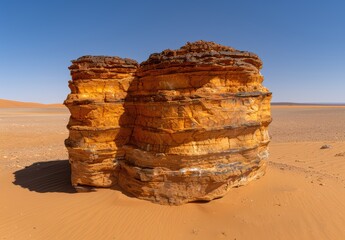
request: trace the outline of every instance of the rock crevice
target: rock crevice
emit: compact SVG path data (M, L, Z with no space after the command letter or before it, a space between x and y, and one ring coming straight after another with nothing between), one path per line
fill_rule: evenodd
M100 187L107 187L117 184L123 189L137 197L159 203L176 205L198 200L209 200L223 196L232 187L242 185L264 174L268 152L269 137L267 129L271 121L270 108L271 93L262 85L263 77L260 72L262 63L258 56L252 53L237 50L211 42L198 41L193 43L189 43L177 50L168 50L153 54L144 62L139 65L136 61L117 57L91 56L84 56L72 62L71 70L72 80L69 84L71 91L65 102L71 113L69 125L70 135L66 142L69 153L72 170L72 185L88 185Z

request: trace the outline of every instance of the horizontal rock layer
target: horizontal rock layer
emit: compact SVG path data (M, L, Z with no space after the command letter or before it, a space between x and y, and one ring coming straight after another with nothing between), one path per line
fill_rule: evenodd
M71 111L71 119L69 124L70 136L66 143L69 150L72 167L72 180L75 185L82 184L97 186L108 186L117 182L123 189L137 197L159 203L177 205L196 200L209 200L223 196L231 187L241 185L265 174L265 160L268 156L267 146L270 140L267 129L271 121L270 108L271 93L262 85L263 77L260 73L262 62L255 54L237 50L210 42L199 41L194 43L189 43L177 50L166 50L158 54L152 54L149 59L138 66L134 60L104 57L83 57L75 61L70 68L73 80L70 84L71 92L65 103Z

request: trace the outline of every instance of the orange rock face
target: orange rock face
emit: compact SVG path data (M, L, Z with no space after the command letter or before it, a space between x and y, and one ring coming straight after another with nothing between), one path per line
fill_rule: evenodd
M72 62L70 67L72 79L69 83L71 91L64 103L69 108L71 115L68 125L69 133L69 138L64 142L68 150L72 173L72 184L76 186L79 185L87 185L101 187L108 187L117 183L118 168L117 167L117 160L124 157L123 145L128 142L132 130L133 120L125 114L124 103L128 88L135 77L138 66L137 61L115 57L95 56L84 56Z
M109 108L105 119L96 113L92 115L93 127L97 128L97 138L92 139L92 144L79 149L79 143L84 141L90 130L87 125L90 121L87 116L78 113L83 105L87 109L96 104L88 101L77 105L80 93L73 94L73 83L86 81L73 76L90 76L84 72L89 72L89 65L80 68L81 60L74 61L72 67L72 93L66 101L66 105L71 109L70 133L70 139L74 141L74 145L66 141L70 154L74 184L83 184L95 186L107 186L117 182L123 189L139 198L162 204L177 205L196 200L209 200L223 196L232 187L242 185L265 174L265 160L268 156L267 146L269 142L267 127L271 121L270 110L271 93L262 86L263 77L260 73L262 62L255 54L237 50L210 42L200 41L188 44L177 50L166 50L159 54L153 54L138 67L133 63L126 73L126 78L130 82L128 88L115 88L107 93L116 95L122 93L126 95L121 98L126 100L115 107L113 102L105 103ZM101 162L101 166L108 166L103 169L93 168L91 155L84 154L98 148L99 140L105 138L107 146L112 144L117 147ZM118 119L124 117L124 122L116 124L127 131L120 131L113 134L99 130L104 125L114 127L114 115ZM100 95L105 96L105 91L94 78L88 78L88 82L95 87L83 93L88 100L98 88ZM107 185L95 184L100 179L107 179ZM124 139L119 143L114 143L113 138ZM79 117L78 123L74 124L74 115Z

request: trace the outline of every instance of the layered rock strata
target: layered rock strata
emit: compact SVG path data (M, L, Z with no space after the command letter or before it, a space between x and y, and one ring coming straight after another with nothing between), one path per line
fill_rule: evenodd
M129 145L124 146L126 153L125 160L120 161L121 167L119 183L122 188L138 197L159 203L176 205L197 200L209 200L223 196L229 188L244 184L253 179L263 175L265 171L265 160L268 156L267 149L269 138L267 127L271 121L270 112L270 103L271 93L262 86L263 77L260 73L262 62L255 54L240 51L213 43L201 42L189 43L178 50L166 50L159 54L152 54L147 61L142 63L138 72L138 83L129 94L129 100L136 108L135 124Z
M70 111L71 115L68 125L69 133L69 138L64 142L68 150L72 175L71 179L74 186L81 185L86 185L100 187L108 187L117 183L117 177L118 171L117 164L117 160L124 157L123 145L128 142L131 132L132 119L127 116L124 107L124 101L129 87L132 81L136 76L138 65L136 61L117 57L95 56L85 56L73 61L69 68L71 72L72 79L69 83L69 87L71 91L64 103Z
M76 76L84 76L91 66L84 63L82 59L75 61L71 67L72 79L71 93L65 104L71 109L70 138L66 142L69 149L74 183L99 186L97 178L106 179L104 187L116 182L126 191L139 198L162 204L176 205L198 200L209 200L223 196L232 187L242 185L265 174L265 160L268 156L267 146L269 142L267 127L271 121L270 110L271 93L262 85L263 77L260 73L262 63L258 56L248 52L240 51L211 42L198 41L193 43L189 43L177 50L166 50L158 54L153 54L137 68L135 61L128 65L125 79L129 82L127 87L104 90L95 78L87 76L87 82L100 90L99 95L115 94L124 94L122 98L115 98L126 101L104 101L85 102L80 94L73 94L75 82L84 82ZM95 108L107 105L107 121L103 121L103 115L77 113L83 109ZM98 167L92 154L85 153L107 149L106 157L100 162L103 170L93 169L94 164ZM123 131L117 132L103 140L108 133L103 132L102 127L116 129L114 120L124 117L123 123L117 123ZM92 132L92 127L96 129L97 137L92 139L92 144L85 146L85 139L89 143L88 135ZM82 93L89 99L96 90L89 90ZM103 143L117 148L99 148ZM114 137L123 140L118 143L113 142ZM113 82L121 82L117 77ZM81 134L84 129L86 135Z

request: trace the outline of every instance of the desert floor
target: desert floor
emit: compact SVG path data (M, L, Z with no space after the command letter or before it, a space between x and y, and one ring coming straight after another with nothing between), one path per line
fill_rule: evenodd
M322 239L345 239L345 107L285 106L273 106L272 111L274 120L270 127L270 133L272 137L267 173L264 177L240 188L234 188L223 198L206 203L192 203L181 206L163 206L130 197L117 190L99 188L96 192L76 193L70 185L68 159L63 140L68 136L66 126L69 116L68 110L61 108L0 108L0 239L161 239ZM324 144L332 145L330 149L319 149Z

